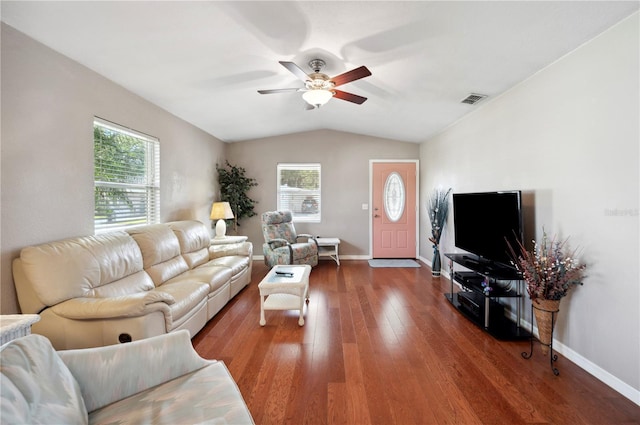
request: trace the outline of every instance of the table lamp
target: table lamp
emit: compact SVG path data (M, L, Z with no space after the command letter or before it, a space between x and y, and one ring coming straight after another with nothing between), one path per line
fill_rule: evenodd
M225 219L234 219L234 216L229 203L227 202L214 202L212 208L211 212L210 219L217 220L215 228L216 239L220 239L225 238L226 230L226 224Z

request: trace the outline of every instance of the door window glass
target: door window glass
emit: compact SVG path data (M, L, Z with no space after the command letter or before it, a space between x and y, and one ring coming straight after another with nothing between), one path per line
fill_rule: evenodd
M388 219L393 222L397 222L403 215L405 202L405 188L403 180L399 173L393 171L387 178L384 187L383 195L385 212Z

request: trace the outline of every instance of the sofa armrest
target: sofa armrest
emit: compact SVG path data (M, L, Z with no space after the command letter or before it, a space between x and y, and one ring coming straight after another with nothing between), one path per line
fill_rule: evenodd
M90 412L114 402L199 369L216 361L202 359L193 348L188 330L181 330L175 332L128 343L94 348L60 351L58 353L79 384L87 410Z
M153 311L162 311L168 314L168 305L175 303L175 299L169 294L158 291L149 291L129 295L105 298L76 298L68 300L51 307L51 310L58 315L70 319L102 319L128 317L136 317L145 315Z
M242 242L238 243L218 245L211 245L209 248L209 260L222 257L227 256L246 256L251 258L253 254L253 244L250 242Z

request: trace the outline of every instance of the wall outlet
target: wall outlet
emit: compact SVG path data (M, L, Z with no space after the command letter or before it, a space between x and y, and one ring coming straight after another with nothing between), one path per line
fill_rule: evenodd
M368 204L364 203L362 205L362 210L368 210Z

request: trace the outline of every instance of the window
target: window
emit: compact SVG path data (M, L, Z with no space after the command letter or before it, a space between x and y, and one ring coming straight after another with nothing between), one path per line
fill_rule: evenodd
M388 219L392 222L397 222L402 216L404 212L405 200L405 188L403 180L400 174L394 171L387 178L384 187L383 196L385 213Z
M94 118L94 195L95 199L94 228L96 233L145 224L159 223L159 143L157 139L97 118Z
M277 171L278 178L277 187L277 206L278 210L290 210L293 215L293 220L297 222L320 222L321 216L321 193L320 189L321 175L321 168L320 164L278 164Z

